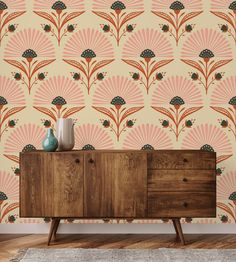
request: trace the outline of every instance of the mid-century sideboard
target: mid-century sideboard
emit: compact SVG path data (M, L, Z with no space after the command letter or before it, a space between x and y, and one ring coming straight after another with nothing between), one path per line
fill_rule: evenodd
M20 153L20 167L21 171L20 182L20 217L48 217L52 218L51 226L48 239L48 244L56 234L61 218L109 219L116 218L131 220L136 219L172 219L177 236L184 245L184 238L179 218L216 217L216 153L197 150L94 150L91 151L77 151L55 152L50 153L42 151L36 151Z

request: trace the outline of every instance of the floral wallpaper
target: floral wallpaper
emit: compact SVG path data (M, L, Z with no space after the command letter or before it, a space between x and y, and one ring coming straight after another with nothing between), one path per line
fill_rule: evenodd
M217 219L182 219L186 223L236 223L236 170L235 166L236 154L236 61L236 1L228 0L183 0L179 1L169 0L124 0L120 1L108 0L65 0L61 1L49 0L2 0L0 4L0 177L0 223L44 223L51 220L47 218L37 219L27 219L19 218L19 178L21 171L19 167L19 152L39 149L48 127L54 128L58 117L73 118L75 122L76 148L85 150L92 149L138 149L142 150L163 149L199 149L217 152ZM161 221L151 220L140 220L133 223L156 223ZM88 220L77 220L76 223L86 223ZM94 219L93 223L104 223ZM73 223L71 219L64 223Z

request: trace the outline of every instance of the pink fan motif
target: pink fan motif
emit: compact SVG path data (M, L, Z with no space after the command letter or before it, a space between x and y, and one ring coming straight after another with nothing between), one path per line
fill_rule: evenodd
M0 142L4 132L7 132L10 128L14 128L17 122L15 119L11 119L12 116L21 111L25 108L25 98L23 92L18 84L16 83L12 80L4 76L0 76Z
M193 81L198 81L205 89L207 94L210 87L216 81L220 80L223 74L217 70L232 61L232 51L229 42L218 32L212 29L205 28L197 31L192 34L184 43L181 55L182 59L181 60L186 64L198 71L191 73L191 77Z
M132 33L136 26L136 24L130 24L131 20L141 15L144 11L144 0L124 0L120 1L108 0L93 0L93 4L92 9L94 10L93 13L105 20L109 24L102 24L100 25L104 32L110 35L115 38L118 47L120 44L120 42L123 37L130 33Z
M221 209L226 212L229 216L233 218L233 219L236 224L236 171L232 171L222 176L218 179L217 188L217 196L218 198L217 207Z
M84 108L84 97L82 92L79 86L72 80L63 76L54 76L45 81L37 90L35 95L34 106L35 109L50 117L53 122L57 122L57 118L63 117L61 118L66 118L80 111Z
M184 149L194 149L199 150L216 152L217 154L217 163L219 163L227 159L232 156L232 145L229 139L226 134L222 130L215 126L210 124L202 124L200 125L195 127L189 132L188 133L183 140L182 147Z
M11 133L6 141L5 146L4 145L5 152L4 156L13 161L17 163L19 163L19 155L18 157L19 152L22 152L33 151L37 149L41 149L42 145L42 142L45 136L45 132L43 128L37 125L33 124L25 124L20 126L13 130L13 132Z
M185 78L181 76L173 76L165 80L155 89L152 100L152 108L158 112L165 116L165 119L160 119L163 128L169 128L175 135L177 142L180 134L187 128L192 128L194 121L193 119L187 119L189 116L198 111L202 108L203 103L201 94L199 90L192 81Z
M70 22L84 13L84 9L85 9L83 0L67 0L59 1L51 0L47 1L41 0L34 0L34 13L46 20L47 24L42 24L42 27L45 33L49 33L56 38L59 46L60 46L62 38L69 34L73 33L76 28L77 24L72 24L68 22ZM73 9L79 11L72 11Z
M89 94L92 86L98 81L102 81L106 73L98 71L114 61L114 53L112 45L108 39L100 32L97 30L88 28L82 30L78 32L69 39L65 47L63 55L64 59L63 60L68 64L79 70L79 72L83 75L81 78L80 74L77 74L82 83L87 89Z
M17 200L18 202L19 194L19 181L18 177L12 175L4 171L0 171L0 224L3 220L10 212L19 207L18 203L11 202Z
M116 134L117 141L119 141L121 134L127 130L128 128L132 128L135 123L135 119L130 119L129 117L134 114L141 110L144 106L143 96L137 84L125 77L121 76L114 76L107 79L102 83L99 86L95 91L93 99L93 108L107 117L109 119L100 119L104 127L105 128L109 129Z
M159 24L163 32L168 34L175 39L176 46L178 46L180 39L187 34L191 33L196 25L194 24L185 23L198 16L203 12L203 6L201 0L185 0L177 1L169 0L165 1L157 0L152 0L152 13L164 20L166 24Z
M114 145L112 140L105 130L104 130L100 127L94 124L84 124L75 128L75 142L76 140L75 148L78 149L87 150L108 149L113 149Z
M223 119L219 120L220 124L223 128L228 128L230 132L232 132L236 140L236 77L234 76L227 78L218 84L216 88L214 90L212 94L211 101L211 108L225 117L225 119Z
M173 50L169 42L166 37L156 30L152 29L142 29L133 34L126 42L124 46L122 55L123 59L122 60L127 64L139 71L135 72L131 72L132 77L134 81L138 81L146 88L147 94L154 83L160 79L158 71L159 69L173 61Z
M9 23L14 21L17 17L22 16L25 12L26 9L25 2L24 0L3 0L5 1L0 1L0 47L4 37L8 36L10 34L14 33L18 26L18 24L11 24Z
M44 67L50 64L55 61L55 57L54 48L50 40L41 32L35 29L28 28L21 31L12 36L7 45L5 49L4 56L5 57L4 61L13 66L19 70L19 72L13 74L16 81L21 81L27 87L30 94L32 88L38 81L42 81L45 77L46 73L44 72L40 72Z
M173 145L171 140L169 136L160 128L152 124L141 124L133 129L126 137L123 144L123 148L126 149L148 150L161 149L172 149Z
M231 37L232 37L236 45L236 1L228 0L211 0L211 13L213 14L222 20L223 20L224 24L219 24L219 27L222 33Z

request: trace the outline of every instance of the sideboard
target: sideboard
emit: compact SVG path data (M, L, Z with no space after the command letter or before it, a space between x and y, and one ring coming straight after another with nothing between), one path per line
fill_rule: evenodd
M45 217L52 218L48 241L48 246L52 238L55 237L61 218L96 219L108 220L114 218L131 220L136 219L172 219L177 238L184 244L185 242L179 218L216 217L216 153L198 150L93 150L91 151L76 151L54 152L34 151L20 153L20 216L40 218Z

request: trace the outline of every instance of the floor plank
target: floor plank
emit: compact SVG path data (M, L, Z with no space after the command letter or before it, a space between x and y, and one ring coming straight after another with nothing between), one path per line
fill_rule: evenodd
M80 235L76 234L70 235L57 235L57 240L52 242L51 246L47 247L47 235L34 235L0 235L0 262L6 262L16 255L19 249L32 248L84 248L94 248L109 249L118 248L145 249L168 248L191 248L210 249L214 248L221 249L219 248L236 249L236 235L217 234L211 235L185 235L186 245L182 246L180 242L175 242L175 235L163 235L145 234L141 235L127 234L88 234Z

